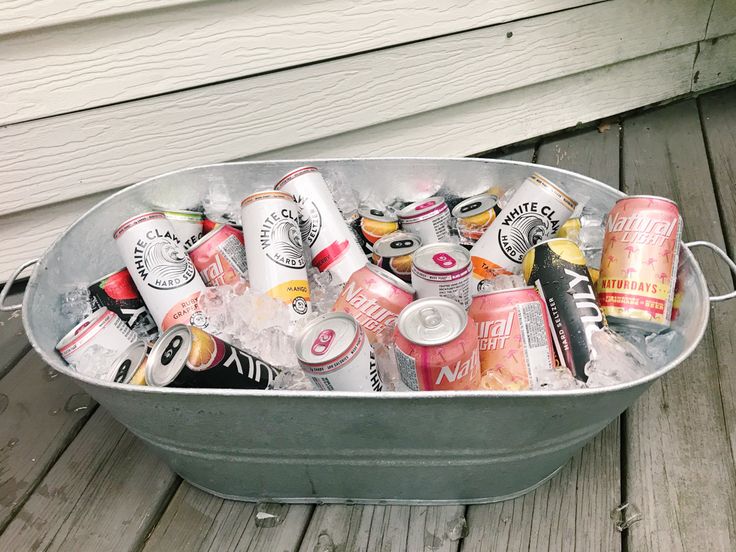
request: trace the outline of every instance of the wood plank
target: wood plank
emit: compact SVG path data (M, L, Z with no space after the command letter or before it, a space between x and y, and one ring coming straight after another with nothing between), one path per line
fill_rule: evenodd
M93 416L59 459L0 537L0 550L90 551L109 550L137 550L178 484L178 478L136 438L128 432L106 412L100 408Z
M110 189L171 170L204 163L230 160L320 139L344 141L344 137L328 137L443 108L562 77L696 41L701 35L697 22L704 26L708 11L702 0L674 10L667 0L644 3L633 0L629 10L616 3L604 3L520 21L228 83L2 128L3 153L0 157L0 171L6 176L0 191L0 215ZM667 26L667 33L650 33L650 20L656 20ZM599 21L616 19L616 25L600 27ZM36 81L34 91L43 87Z
M709 39L720 36L736 32L736 3L731 0L714 0L712 10L706 32L705 38Z
M198 2L171 10L154 10L133 18L115 17L46 29L42 32L8 35L3 39L0 72L4 77L0 107L0 123L6 124L155 95L356 53L520 19L590 3L595 0L517 0L511 3L503 0L444 0L418 3L412 0L378 0L368 3L333 0L283 3L266 0L250 0L245 2Z
M718 38L700 42L698 54L693 69L693 91L705 90L724 83L736 81L736 63L732 60L736 59L736 34L732 34Z
M26 353L30 350L30 345L24 331L20 310L11 312L0 312L0 378L2 378L20 359Z
M90 414L94 403L68 378L50 369L35 352L28 352L23 358L0 382L0 531L5 527L58 457L77 433ZM0 546L0 550L11 550Z
M736 304L713 305L710 325L700 346L687 361L654 384L625 415L627 425L625 498L642 510L643 519L631 527L627 533L628 549L645 552L650 550L673 551L689 550L728 551L736 549L736 470L729 446L719 379L733 379L732 370L719 371L718 359L729 336L729 328L736 326ZM685 223L683 240L704 239L720 245L724 243L695 101L689 100L624 120L624 186L629 193L646 193L666 196L678 201ZM711 285L719 290L731 285L732 279L724 264L710 256L698 254L701 267Z

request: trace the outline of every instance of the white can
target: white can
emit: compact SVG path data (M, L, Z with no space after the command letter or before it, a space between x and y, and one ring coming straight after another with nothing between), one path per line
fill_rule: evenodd
M171 223L175 233L186 252L199 240L203 237L204 233L203 228L204 214L200 212L183 210L164 210L163 212L166 217Z
M318 389L322 390L351 391L372 391L379 392L384 388L376 365L374 352L361 326L351 315L340 312L324 314L306 326L297 339L296 352L301 367Z
M299 208L290 194L279 191L265 191L254 193L246 197L241 203L243 227L244 234L248 236L245 246L251 289L266 294L291 306L293 320L301 319L310 312L310 295L306 265L299 224Z
M176 324L185 324L204 328L208 327L208 320L199 307L199 298L206 288L204 283L183 247L176 239L174 229L162 212L150 212L135 216L123 222L113 235L121 255L144 301L160 330L164 331Z
M316 167L302 167L287 174L275 185L275 189L290 193L300 207L300 222L302 241L305 247L309 247L312 255L312 264L322 272L328 269L339 283L345 283L353 273L364 266L368 261L360 245L341 214L323 177Z
M483 285L483 281L501 275L508 275L519 271L524 256L531 247L543 240L553 236L572 214L577 203L558 187L542 176L536 173L526 179L505 205L485 232L470 250L473 267L473 294Z
M438 297L454 300L465 308L469 306L472 298L470 291L471 274L472 270L470 256L467 250L459 245L451 243L436 243L423 246L414 253L411 275L412 285L416 291L417 298Z
M428 244L445 241L450 235L450 210L442 197L436 196L407 205L397 213L403 229L419 236L423 244Z

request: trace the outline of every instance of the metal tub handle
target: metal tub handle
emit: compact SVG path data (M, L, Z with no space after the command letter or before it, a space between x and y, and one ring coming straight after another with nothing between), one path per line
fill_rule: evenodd
M22 308L22 303L11 305L6 305L5 303L7 296L15 281L21 273L31 266L37 263L40 259L34 259L23 264L13 272L0 291L0 310L5 312L18 310Z
M735 277L736 275L736 264L728 255L724 250L712 243L707 241L694 241L683 244L689 249L699 246L703 246L708 248L715 252L728 266ZM709 298L711 302L716 302L728 300L736 297L736 290L722 295L712 296Z

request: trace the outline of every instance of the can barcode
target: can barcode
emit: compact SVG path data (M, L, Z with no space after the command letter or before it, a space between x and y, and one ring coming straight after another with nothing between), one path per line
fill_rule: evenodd
M395 350L395 354L401 378L404 384L412 390L418 391L419 388L417 376L415 359L403 352L400 348L396 347Z
M244 247L234 235L230 235L219 244L218 248L221 253L235 269L239 272L241 276L245 276L247 269L247 262Z
M537 302L518 303L517 310L518 317L523 340L525 345L524 349L527 365L531 377L538 370L542 370L551 366L551 361L547 333L544 321L541 304Z

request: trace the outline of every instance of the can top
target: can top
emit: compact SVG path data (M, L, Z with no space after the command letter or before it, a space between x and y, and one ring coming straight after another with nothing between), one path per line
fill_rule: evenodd
M150 220L162 218L166 218L165 213L158 211L152 211L135 215L127 219L122 223L119 226L113 233L113 239L116 240L126 231L136 225Z
M497 202L497 197L484 193L466 199L457 204L452 210L451 215L457 218L468 218L489 211Z
M274 187L275 190L278 190L292 180L303 174L311 172L315 172L319 173L319 171L316 167L312 166L305 166L293 170L288 173L279 180Z
M197 249L215 236L224 233L229 235L233 235L242 234L242 232L228 225L218 223L213 229L197 241L188 249L187 253L191 254Z
M349 314L341 312L323 314L305 327L297 339L296 346L296 355L300 362L310 366L320 366L331 363L350 350L361 337L362 329L356 320Z
M161 211L167 218L175 220L198 222L204 220L205 216L203 212L187 210L166 210L162 209Z
M446 242L440 242L425 245L418 249L413 257L413 267L422 272L427 274L440 275L451 274L465 269L469 266L471 259L469 252L463 247L457 244Z
M255 192L245 197L241 202L241 208L254 202L267 199L285 199L293 202L294 200L293 196L286 192L275 190L266 190L264 191Z
M398 212L398 218L402 220L408 220L423 216L434 212L447 209L447 206L443 197L439 196L434 196L410 204L406 206Z
M364 268L370 271L380 278L388 282L394 286L409 294L414 295L415 291L413 287L390 272L382 268L371 263L367 263Z
M104 306L86 317L82 321L76 325L57 343L56 348L64 357L68 349L87 336L97 328L97 323L102 321L106 316L110 316L110 322L117 315ZM108 321L103 327L107 325Z
M529 178L537 184L556 195L561 202L566 204L573 211L577 205L577 201L572 198L561 189L560 187L538 173L534 173Z
M366 206L359 206L358 213L360 217L381 222L397 222L398 218L395 213L378 209L371 208Z
M151 350L145 373L145 378L148 385L155 386L166 386L175 379L185 366L192 346L193 339L190 327L180 324L173 326L160 336Z
M660 196L642 194L644 195L629 195L625 197L620 198L615 202L617 203L628 200L635 199L650 199L662 201L675 205L677 208L677 203L672 199Z
M436 297L430 297L417 300L409 304L401 311L397 323L398 330L404 337L415 344L429 346L440 345L450 342L461 334L466 328L468 321L468 316L463 307L453 300Z
M131 345L114 361L110 374L110 380L119 383L129 383L146 354L147 347L143 341L139 340Z
M378 239L373 245L373 252L380 257L390 258L413 254L422 244L421 238L418 235L407 232L397 231L385 235Z

